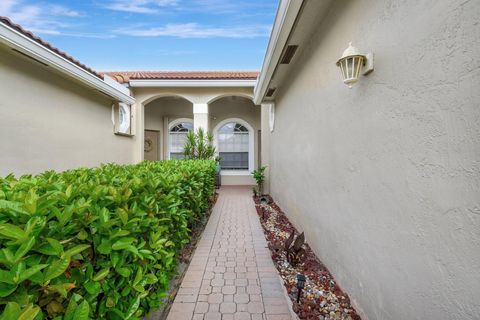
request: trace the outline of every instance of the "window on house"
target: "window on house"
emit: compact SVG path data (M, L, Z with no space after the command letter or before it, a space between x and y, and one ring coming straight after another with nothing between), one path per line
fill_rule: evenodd
M124 103L119 103L115 105L112 111L113 112L112 116L112 120L114 123L115 134L126 135L132 135L131 126L132 119L131 116L131 106Z
M220 160L220 167L224 170L249 170L249 130L241 124L235 122L231 122L222 126L218 131L218 149Z
M170 128L169 137L169 147L170 159L183 159L184 157L183 151L187 136L188 132L193 130L193 124L190 122L182 122Z

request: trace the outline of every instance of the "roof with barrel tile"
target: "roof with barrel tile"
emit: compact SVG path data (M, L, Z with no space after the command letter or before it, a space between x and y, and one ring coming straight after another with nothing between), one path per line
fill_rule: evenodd
M57 54L78 66L88 72L102 79L104 78L98 73L84 64L83 64L66 53L60 50L49 43L36 36L31 32L25 29L19 25L12 22L9 18L0 15L0 23L1 23L19 32L25 36L39 44L49 50Z
M131 80L253 80L257 79L259 72L255 71L121 71L119 72L104 72L104 74L109 76L121 83L125 83Z

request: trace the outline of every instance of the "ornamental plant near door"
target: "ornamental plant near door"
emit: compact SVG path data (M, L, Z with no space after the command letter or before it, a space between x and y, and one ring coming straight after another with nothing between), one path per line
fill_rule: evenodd
M131 166L108 165L93 169L78 169L61 173L47 172L38 176L24 176L18 179L9 176L0 180L0 301L2 313L0 319L138 319L159 305L160 300L168 289L170 279L175 271L177 253L189 239L189 223L202 216L214 191L215 162L211 161L187 161L148 162Z
M183 153L186 159L214 160L215 160L216 164L216 169L215 184L218 189L221 184L221 179L220 172L221 168L219 163L220 159L219 157L215 157L216 153L216 149L214 145L214 135L210 132L205 132L203 128L199 128L196 133L189 131L187 135L186 140L184 147Z
M212 133L208 132L206 133L203 128L199 128L195 133L191 131L188 132L186 141L184 147L184 152L185 158L190 159L194 159L211 160L215 158L216 149L213 144L214 138Z
M265 166L263 166L253 171L252 173L257 185L257 192L260 196L264 194L263 191L263 187L265 179L265 173L264 173L267 167Z

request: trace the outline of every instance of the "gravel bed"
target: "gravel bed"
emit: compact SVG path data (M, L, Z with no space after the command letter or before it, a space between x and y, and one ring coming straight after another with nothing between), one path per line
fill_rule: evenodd
M284 247L285 242L294 231L297 237L299 234L279 207L278 207L270 196L264 196L267 200L267 204L260 204L260 197L254 197L257 211L272 254L272 258L277 269L282 279L293 304L293 309L297 314L300 319L317 320L362 320L351 305L348 295L342 291L329 271L318 259L307 243L303 245L304 253L299 260L299 262L293 266L288 262ZM299 304L297 300L298 289L296 288L297 280L297 274L303 274L306 278L305 288L302 292Z

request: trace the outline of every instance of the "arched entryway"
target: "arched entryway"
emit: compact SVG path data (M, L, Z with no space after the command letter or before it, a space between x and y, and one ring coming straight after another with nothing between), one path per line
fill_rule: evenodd
M254 104L250 97L235 95L230 95L214 99L209 103L210 130L214 134L215 144L220 160L222 179L222 184L249 184L254 183L250 173L257 168L260 160L260 152L259 148L261 123L260 122L260 108Z
M181 96L163 96L153 100L145 105L144 116L145 139L144 146L144 156L145 160L162 160L181 157L180 145L186 130L190 127L193 128L193 103Z
M255 131L251 125L243 119L237 118L228 118L217 124L213 131L217 151L220 158L220 166L222 171L232 171L238 173L242 171L248 173L254 170L254 149Z

